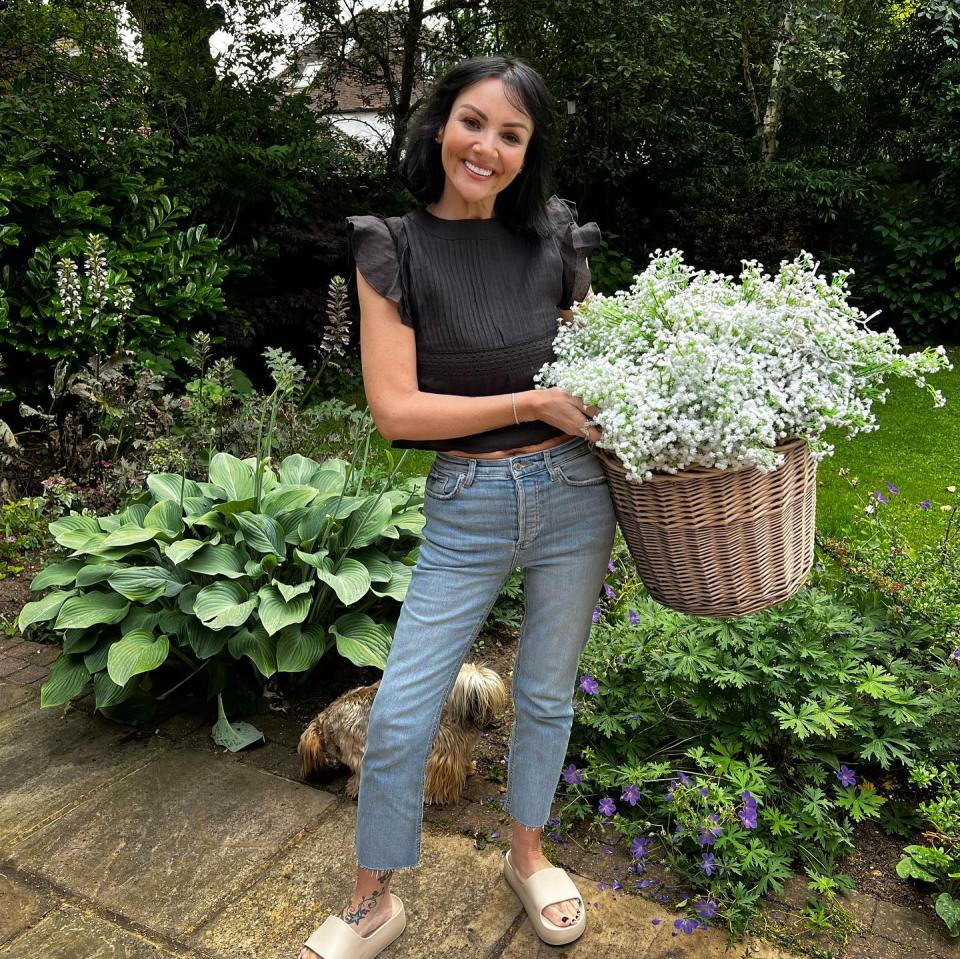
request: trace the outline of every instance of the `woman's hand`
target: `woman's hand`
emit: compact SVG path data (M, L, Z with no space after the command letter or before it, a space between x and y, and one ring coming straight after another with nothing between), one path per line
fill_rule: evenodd
M601 437L601 429L592 425L586 433L583 429L584 424L598 412L597 407L592 406L588 407L577 397L558 387L552 387L547 389L527 391L525 397L529 401L533 419L538 419L556 427L571 435L578 435L588 439L591 444L596 443Z

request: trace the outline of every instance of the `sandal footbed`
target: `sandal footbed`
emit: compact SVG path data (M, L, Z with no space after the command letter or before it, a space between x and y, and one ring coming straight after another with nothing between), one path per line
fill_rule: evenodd
M565 944L573 941L582 935L586 922L586 916L582 895L565 870L553 867L537 871L525 880L518 875L510 860L508 851L504 859L504 875L524 906L531 923L539 937L550 944ZM577 921L566 926L559 926L544 917L540 911L547 906L567 899L579 899L581 903L580 917Z
M386 922L367 936L361 936L347 923L338 916L331 915L303 942L305 946L324 959L373 959L402 933L406 924L405 910L402 901L391 892L392 915Z

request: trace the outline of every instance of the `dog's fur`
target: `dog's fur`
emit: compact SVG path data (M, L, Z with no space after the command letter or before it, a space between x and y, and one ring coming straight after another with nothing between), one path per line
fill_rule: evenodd
M508 692L500 676L490 668L467 663L462 667L442 710L438 732L426 763L424 801L428 804L454 803L461 795L467 776L477 770L471 755L482 728L492 725L507 704ZM338 698L312 720L301 736L298 748L301 778L305 779L315 771L344 764L354 771L346 785L346 795L357 799L362 758L366 743L368 722L375 693L380 684L379 680L374 684L349 691Z

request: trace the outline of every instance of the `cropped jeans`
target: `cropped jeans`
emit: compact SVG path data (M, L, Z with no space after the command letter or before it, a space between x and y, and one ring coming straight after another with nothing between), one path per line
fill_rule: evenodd
M575 438L546 450L488 460L438 453L426 481L424 538L398 619L385 669L372 706L360 776L355 847L359 866L375 871L416 866L420 860L425 770L447 696L506 579L518 565L524 569L525 608L512 680L515 713L508 763L508 787L504 809L524 826L540 829L547 821L568 745L573 715L573 695L580 655L589 637L593 611L606 574L615 528L615 516L606 479L586 440Z

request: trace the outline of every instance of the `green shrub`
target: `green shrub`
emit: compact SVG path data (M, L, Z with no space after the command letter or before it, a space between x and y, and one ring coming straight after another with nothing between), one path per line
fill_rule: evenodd
M805 869L812 890L828 895L851 885L839 872L840 859L853 848L853 824L877 816L885 799L864 775L872 770L904 768L928 757L949 757L955 753L960 699L960 673L934 627L895 623L881 593L853 582L834 581L815 569L808 584L785 604L735 620L690 617L668 610L637 592L630 604L622 592L597 626L585 650L570 753L582 758L566 770L573 816L608 819L629 840L659 833L668 857L692 885L710 895L734 929L746 925L760 894L780 887L796 863Z
M51 534L69 554L34 577L31 588L44 596L26 605L18 618L21 629L43 622L63 637L63 650L41 690L41 706L57 706L75 697L92 680L98 709L117 719L141 718L153 714L149 674L170 663L192 675L207 666L209 696L220 695L236 678L230 671L236 660L249 661L261 677L309 671L331 647L358 665L384 666L392 635L391 622L404 596L422 532L422 484L410 481L372 493L366 488L363 465L332 458L320 463L297 454L285 457L276 473L265 458L243 460L220 452L211 459L208 481L197 482L174 474L152 474L146 479L148 498L108 517L72 513L50 524Z

